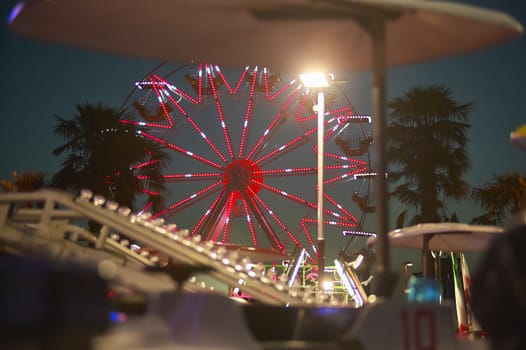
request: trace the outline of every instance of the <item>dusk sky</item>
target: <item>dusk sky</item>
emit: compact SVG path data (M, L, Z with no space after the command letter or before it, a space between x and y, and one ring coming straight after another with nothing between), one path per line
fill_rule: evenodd
M46 171L49 177L57 170L60 160L51 155L52 149L61 144L61 140L52 135L55 114L68 118L73 115L76 104L101 102L118 109L133 88L133 84L160 62L96 53L35 41L17 36L8 30L7 21L10 10L17 2L9 0L0 3L0 14L2 18L0 66L1 87L0 98L0 114L2 122L0 129L0 144L2 151L2 160L0 164L0 179L10 179L12 170L33 170ZM523 173L526 168L526 153L510 142L510 132L526 122L526 37L524 36L502 45L455 57L424 63L389 69L388 74L388 99L399 96L413 86L426 86L438 83L450 87L454 99L460 103L473 102L474 108L468 119L471 124L469 150L473 166L467 178L472 186L481 186L494 175L516 170ZM349 96L355 108L362 114L371 114L370 83L370 71L348 74ZM526 21L526 3L522 0L472 0L463 2L503 11L515 17L524 25ZM470 203L460 203L457 210L461 221L468 223L477 212Z

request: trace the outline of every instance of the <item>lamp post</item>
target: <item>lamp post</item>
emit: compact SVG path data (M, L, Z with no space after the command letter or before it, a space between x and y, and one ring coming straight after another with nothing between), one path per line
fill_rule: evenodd
M403 263L404 280L405 282L405 288L406 290L409 278L408 272L409 268L413 266L414 265L413 262L409 261L407 261Z
M327 74L321 73L308 73L299 75L304 86L318 89L316 106L315 111L317 111L317 242L318 264L318 290L322 292L325 279L325 252L324 219L323 215L324 183L324 131L325 97L323 89L330 86Z

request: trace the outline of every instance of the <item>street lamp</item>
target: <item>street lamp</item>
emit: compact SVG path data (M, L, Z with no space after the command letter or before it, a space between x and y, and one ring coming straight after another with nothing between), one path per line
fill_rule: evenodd
M317 111L317 241L318 263L318 289L323 289L325 263L325 243L323 219L324 177L324 130L325 98L323 89L330 86L329 76L324 73L306 73L299 76L304 86L318 89L317 98L317 103L314 110Z

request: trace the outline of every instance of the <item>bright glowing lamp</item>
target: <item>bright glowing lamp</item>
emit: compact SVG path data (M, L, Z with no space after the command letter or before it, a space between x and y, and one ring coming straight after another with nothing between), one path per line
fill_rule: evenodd
M301 74L299 75L300 79L304 86L311 88L316 88L329 87L330 83L328 79L329 75L328 75L324 73L319 72L315 73L309 73Z
M323 290L325 291L329 291L329 292L333 290L334 286L332 281L326 280L322 282L323 284Z

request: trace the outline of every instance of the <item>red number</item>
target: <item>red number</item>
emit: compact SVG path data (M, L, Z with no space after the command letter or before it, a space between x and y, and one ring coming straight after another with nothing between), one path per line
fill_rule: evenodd
M436 320L432 311L428 309L418 309L413 312L409 312L413 310L402 310L401 315L403 331L402 332L403 341L405 350L436 350L437 339L436 336Z

